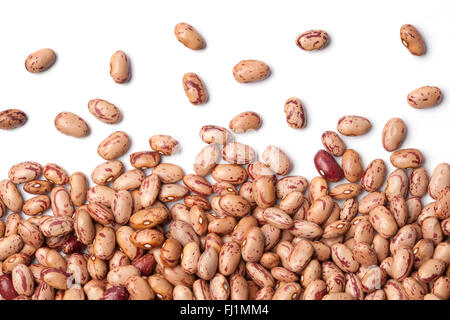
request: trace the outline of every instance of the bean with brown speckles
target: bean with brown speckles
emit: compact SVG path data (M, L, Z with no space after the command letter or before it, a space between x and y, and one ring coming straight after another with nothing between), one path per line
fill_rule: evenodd
M256 60L243 60L234 66L233 71L233 75L236 81L240 83L245 83L259 81L266 79L270 74L270 67L262 61Z
M208 94L205 86L197 74L193 73L186 73L183 77L182 81L184 90L187 97L191 104L196 105L203 104L207 102L208 98Z
M400 29L400 37L403 45L408 49L410 53L416 56L422 56L425 52L425 45L422 37L418 30L414 26L410 24L404 24Z
M205 40L203 38L196 29L189 24L183 22L175 25L174 31L175 35L178 41L188 48L194 50L199 50L205 48L206 44Z
M398 150L393 153L390 158L392 165L398 168L416 168L421 166L423 162L423 156L421 152L417 149L414 149L410 148L408 149L404 149Z
M320 30L309 30L298 35L295 41L296 45L301 49L307 51L318 50L322 49L328 45L329 39L327 32Z
M289 126L294 129L303 129L306 125L306 116L304 108L301 100L295 97L290 97L292 98L287 99L284 106L284 110L286 117L286 121Z
M119 84L125 83L129 81L131 76L130 65L128 58L125 52L119 50L114 53L111 57L110 62L110 75L114 81Z
M25 69L31 73L36 73L45 71L49 68L55 63L56 59L56 55L53 50L48 48L44 48L36 51L31 54L26 58L25 63Z
M432 107L438 105L442 100L442 94L441 90L437 87L431 86L425 86L414 90L408 94L407 99L408 104L412 107L419 109L424 109Z

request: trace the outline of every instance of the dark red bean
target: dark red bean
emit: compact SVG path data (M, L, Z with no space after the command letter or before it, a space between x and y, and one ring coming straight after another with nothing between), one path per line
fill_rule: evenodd
M133 265L139 269L141 271L141 275L146 276L150 275L153 271L156 265L156 261L152 254L147 254L133 261Z
M11 300L17 297L19 295L18 294L14 288L13 285L11 277L7 275L3 275L1 276L0 277L0 294L3 298L7 300Z
M116 286L110 288L105 291L100 299L101 300L128 300L129 296L129 294L125 288Z
M331 182L337 182L343 178L343 172L341 168L334 158L331 154L324 150L319 150L316 154L314 158L314 163L317 170L322 177Z
M70 236L67 240L61 247L61 251L67 255L70 255L74 253L80 253L84 247L84 245L80 242L76 236Z

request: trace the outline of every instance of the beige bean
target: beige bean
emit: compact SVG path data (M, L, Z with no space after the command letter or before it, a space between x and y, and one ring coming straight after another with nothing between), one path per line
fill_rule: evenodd
M290 229L293 225L294 222L290 216L282 210L278 208L274 207L270 207L266 209L265 209L263 213L263 216L266 221L272 225L280 229Z
M98 204L91 204L91 203L87 205L87 210L92 219L99 223L100 224L104 225L108 225L112 223L114 221L114 217L112 211L108 208L102 205Z
M262 160L276 173L280 175L286 175L289 171L291 166L291 162L288 156L279 148L273 145L269 145L263 152L262 156Z
M179 166L171 163L163 163L156 166L151 173L157 175L160 179L162 183L175 183L179 181L183 178L184 174L184 173L183 169Z
M355 258L351 250L344 245L339 243L335 243L331 248L331 254L333 261L339 268L345 272L355 272L359 269L359 264Z
M88 187L88 182L86 176L81 172L76 172L71 175L69 180L70 188L70 198L73 204L77 206L80 206L84 204L86 200L87 193Z
M437 165L433 171L432 175L431 175L428 187L428 193L433 199L437 199L442 191L447 187L450 187L450 165L447 163L442 163Z
M69 177L65 171L59 166L55 164L49 163L50 164L46 164L43 168L43 173L46 179L57 185L63 185L68 183L69 181Z
M73 230L73 221L71 217L61 216L57 217L51 217L42 222L39 227L42 233L46 237L53 237L62 236L71 233Z
M94 253L96 257L103 260L107 260L111 259L114 254L116 242L115 233L113 229L109 227L104 227L96 234L94 241Z
M111 160L103 163L95 167L91 174L92 181L97 184L104 185L108 184L118 178L122 173L124 169L124 166L122 162L117 160Z
M120 266L113 269L108 272L107 277L108 282L113 286L126 286L127 280L132 276L140 276L140 270L136 267L132 265L128 265L124 266Z
M302 33L297 36L295 42L298 47L303 50L309 51L322 49L328 45L329 41L329 36L326 31L320 30L309 30Z
M438 219L434 217L427 217L423 222L421 227L423 238L432 240L435 245L439 244L443 240L443 236L441 227Z
M280 179L276 182L276 188L277 198L281 199L285 197L288 193L293 192L299 192L303 193L305 192L308 185L308 183L307 179L301 176L287 176Z
M382 288L382 287L385 283L387 278L387 275L385 271L378 266L371 266L364 275L361 280L361 283L363 291L367 293L371 293Z
M54 249L50 249L45 247L40 247L42 248L37 249L35 255L36 258L39 264L45 266L43 267L51 268L55 268L64 271L67 269L67 263L65 259L58 251Z
M287 99L284 106L284 110L286 117L286 121L289 126L294 129L303 129L306 125L306 116L302 102L299 98L293 97Z
M326 221L327 219L330 215L334 207L334 203L333 199L329 196L327 194L316 199L312 204L309 211L308 210L308 215L307 217L308 221L313 222L319 225Z
M193 73L185 73L182 80L184 90L187 97L191 104L196 105L203 104L207 102L208 98L208 94L205 86L202 81L197 74Z
M159 231L155 229L144 229L136 231L130 236L130 240L136 247L148 250L152 248L161 246L164 241L164 235Z
M151 148L155 151L163 155L171 155L176 152L176 150L178 146L178 141L174 139L174 138L168 135L154 135L149 138L149 143Z
M46 268L48 269L44 269L41 273L41 278L43 282L56 289L64 290L68 289L68 279L69 275L65 272L59 269L53 268Z
M324 196L328 195L328 184L327 180L322 177L315 177L311 180L310 185L309 190L308 190L310 202L314 203L314 201L322 196Z
M239 114L232 118L232 119L229 124L229 129L235 133L244 133L251 130L256 130L260 128L261 124L261 119L259 115L255 112L250 111L246 111Z
M353 298L351 294L344 292L332 292L334 293L329 293L323 296L321 300L353 300Z
M188 189L193 192L197 194L205 197L211 195L213 191L212 188L211 184L204 178L203 177L198 175L188 174L183 177L183 182Z
M11 234L0 239L0 261L2 261L7 258L21 250L24 244L23 240L22 239L19 235L15 234Z
M295 245L290 253L287 258L287 266L289 270L296 273L304 269L308 264L311 260L315 252L314 248L308 240L300 239Z
M53 186L53 183L49 181L43 180L33 180L24 184L23 189L27 192L33 194L37 194L42 195L47 193L50 192Z
M292 228L290 229L289 230L291 234L297 237L313 240L319 237L323 234L323 230L320 226L313 222L306 221L300 220L295 220L294 219Z
M0 129L7 130L9 130L14 129L23 125L27 121L27 117L25 113L21 110L17 109L8 109L0 112Z
M230 142L225 145L222 150L222 158L227 162L235 164L247 164L256 161L256 154L254 150L249 146L241 143L235 142Z
M242 257L245 261L250 262L258 262L264 252L264 236L260 228L255 226L249 229L243 242L241 247L241 251Z
M42 173L42 168L40 164L36 162L30 161L25 161L27 162L22 162L12 166L8 172L8 177L11 182L15 184L26 183L33 180L37 179Z
M229 298L230 292L230 286L227 279L221 274L218 273L211 279L210 284L210 289L211 299L214 300L226 300Z
M55 217L72 217L75 210L73 205L71 202L69 193L63 186L59 186L52 189L50 197L51 201L51 208L53 213Z
M197 276L204 280L210 280L215 276L218 265L218 253L213 247L208 247L200 256L198 260L197 267Z
M387 180L385 191L386 197L390 202L394 196L398 195L404 198L407 194L408 190L408 177L404 169L395 169L389 176Z
M29 268L24 264L19 264L12 269L11 277L13 286L16 291L19 295L28 296L28 297L32 295L34 291L34 280L31 272Z
M410 92L407 97L407 101L410 106L419 109L423 109L432 107L437 105L441 102L442 98L442 94L441 90L437 87L429 86L424 86Z
M383 206L378 206L371 210L369 214L369 218L371 223L376 231L383 237L387 239L395 235L397 231L397 224L395 219L391 212Z
M390 160L393 166L397 168L416 168L421 166L423 162L423 156L421 152L419 150L410 148L408 149L404 149L398 150L391 154Z
M387 281L383 288L384 292L385 291L387 301L388 300L406 300L408 299L405 291L402 284L398 281L392 279Z
M111 207L115 222L121 225L126 224L130 218L132 213L133 201L130 192L125 190L121 190L116 192L113 198L112 205Z
M446 187L440 194L438 198L436 200L434 205L434 209L437 216L442 219L448 218L450 215L450 187Z
M35 216L40 214L44 212L50 208L51 203L50 198L46 195L38 195L27 200L23 205L22 209L23 213L29 216Z
M233 76L237 82L241 83L245 83L259 81L266 79L270 74L270 67L265 63L261 61L257 60L243 60L234 66L233 71Z
M408 217L408 213L405 199L401 196L400 195L396 195L391 198L390 203L390 210L393 215L398 226L398 227L402 227L407 223Z
M288 214L291 215L297 212L300 208L305 200L305 199L302 193L297 191L293 191L288 194L284 197L282 198L279 205L281 210L282 210Z
M142 256L143 255L143 251L142 249L137 247L130 239L134 233L134 231L131 227L127 226L120 226L115 233L115 238L117 242L117 244L130 260L134 260Z
M130 164L134 167L138 169L142 169L143 170L148 168L152 168L156 166L160 163L160 155L158 152L152 151L140 151L142 152L137 152L130 154L129 161L130 159Z
M342 167L345 178L349 181L353 183L357 182L363 174L363 169L360 158L359 153L352 149L348 149L343 153L342 160Z
M275 203L276 199L275 188L274 182L272 178L268 176L258 176L253 182L252 186L252 190L254 200L259 207L265 209L271 206Z
M129 81L131 76L130 65L129 60L125 52L119 50L114 53L111 57L110 62L110 75L114 81L119 84L125 83Z
M169 210L165 207L151 207L149 208L140 210L134 213L130 218L129 223L132 228L139 229L152 228L159 225L168 218L169 214Z
M56 116L54 120L54 124L57 130L62 133L66 135L78 138L84 137L88 135L90 130L85 120L80 117L74 113L65 111L60 113Z
M251 262L247 262L246 265L246 269L247 273L251 278L258 286L262 288L265 287L274 287L275 283L275 281L269 271L260 265L261 264Z
M218 182L226 182L230 183L234 185L236 184L240 184L244 183L247 179L247 173L244 168L238 165L234 164L219 164L213 169L212 174L213 178Z
M385 150L391 152L398 149L401 145L406 135L406 126L403 120L399 118L391 118L385 125L382 132L382 143Z
M51 67L55 63L56 59L56 54L52 49L48 48L44 48L36 51L27 56L25 63L25 67L28 72L33 73L37 73L45 71Z
M133 169L128 171L127 171L122 174L114 181L112 185L113 189L117 191L122 190L132 190L140 187L141 183L145 179L145 175L143 171L138 169Z
M370 130L371 126L370 121L366 118L359 116L350 115L346 116L340 118L337 125L337 130L342 134L346 136L358 136L364 134Z
M202 149L199 153L194 160L194 165L193 165L195 173L201 176L204 176L208 174L212 171L219 161L220 155L220 150L216 144L210 144Z
M87 260L83 254L79 253L75 253L71 255L70 255L67 260L67 272L72 276L75 283L83 285L87 283L89 279L89 273L87 267Z
M358 184L354 183L346 183L335 186L333 189L330 190L329 195L334 198L340 200L346 199L350 199L354 198L359 195L362 191L362 187Z
M321 139L322 143L328 152L337 157L342 156L346 150L346 146L345 144L339 136L339 135L332 131L326 131L322 134Z
M190 219L193 230L199 235L201 236L205 234L208 230L208 220L204 211L201 207L197 206L193 206L190 210Z
M446 263L441 260L435 259L430 259L426 261L426 262L422 264L418 270L418 274L419 280L424 281L422 282L428 283L433 281L440 277L444 272L445 268L445 264Z
M122 117L120 110L113 104L105 100L99 99L93 99L88 102L88 109L93 116L99 120L107 124L115 124L119 123Z
M199 50L205 48L206 44L203 38L196 29L189 24L182 22L175 25L174 31L175 35L178 41L188 48L194 50Z
M366 195L360 200L358 208L359 212L363 214L368 214L371 210L377 206L386 204L386 197L384 192L377 191L373 191Z
M76 212L74 219L74 229L76 234L79 241L86 245L91 244L95 236L95 229L94 224L90 215L88 211L85 207L79 207Z
M4 180L0 181L0 200L5 204L7 208L13 212L20 212L22 208L23 204L23 199L15 184L11 182L12 181L5 179L7 180Z
M414 257L413 253L411 249L407 247L402 247L397 250L393 257L393 263L392 261L391 271L393 278L399 281L403 281L408 276L412 269L414 261Z
M346 281L345 292L350 294L353 298L353 300L363 300L364 298L364 293L360 278L354 274L350 273L349 272L346 276Z
M99 145L97 149L97 153L105 160L112 160L116 159L124 154L128 151L131 142L129 136L125 132L121 131L116 131L111 134L102 141Z
M414 246L417 240L417 234L415 228L411 225L405 225L399 229L397 233L392 239L390 242L390 250L393 255L402 247L407 247L412 249Z
M403 45L408 49L410 53L417 56L422 56L425 52L425 45L422 37L418 30L414 26L410 24L403 24L400 30L400 37Z
M189 189L181 185L177 184L162 184L160 190L158 197L159 200L163 202L170 202L179 200L186 196L189 192Z
M382 159L374 159L369 165L364 172L361 178L361 185L363 189L369 192L377 191L381 186L385 180L386 172L386 165Z
M176 220L171 223L170 228L170 232L171 236L175 239L183 246L190 242L195 242L200 245L200 241L198 236L195 232L190 224L184 221L180 220Z

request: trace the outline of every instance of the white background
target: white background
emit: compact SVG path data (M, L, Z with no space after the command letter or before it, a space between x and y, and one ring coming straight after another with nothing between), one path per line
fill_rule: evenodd
M448 1L337 1L110 1L2 1L0 5L1 50L0 55L0 109L18 108L25 111L29 119L25 126L14 130L0 132L1 147L0 178L7 178L7 173L12 164L29 160L38 161L43 165L49 162L60 164L69 172L82 171L89 175L94 167L104 161L96 152L98 144L113 131L123 130L132 137L132 145L128 153L121 158L129 170L128 155L132 152L149 150L148 138L155 134L169 134L179 140L182 148L178 154L162 160L182 165L186 173L192 173L192 160L204 145L197 134L203 125L212 124L227 127L233 116L244 111L255 111L263 118L263 126L255 133L235 135L237 141L249 144L260 154L268 144L276 144L289 155L295 164L290 174L311 178L318 175L313 163L314 154L323 147L320 138L323 131L335 129L340 116L353 114L367 117L374 125L368 134L358 137L344 137L347 146L358 151L365 166L375 158L383 158L391 169L389 154L381 145L381 131L387 120L398 116L406 122L409 132L402 147L415 147L423 152L429 173L439 163L449 161L450 42L448 38L450 27L449 5ZM232 67L242 59L260 59L270 65L273 74L266 81L250 84L238 84L232 76ZM88 137L79 139L63 135L56 130L53 123L55 116L62 111L71 111L86 119L92 131ZM406 104L406 94L423 85L439 86L445 95L440 106L425 110L417 110ZM197 107L189 104L180 81L185 72L196 72L207 86L210 97L208 104ZM94 98L103 98L117 105L123 113L123 119L118 125L107 125L94 118L88 111L87 102ZM124 50L132 62L132 81L125 86L114 83L109 74L109 58L115 50ZM57 52L57 63L49 70L40 74L29 74L24 67L24 60L28 54L47 46ZM207 49L199 51L189 50L176 40L173 30L175 24L182 21L192 24L206 39ZM426 41L427 53L421 57L412 56L400 42L399 29L405 22L415 25ZM314 52L301 51L295 44L296 35L310 29L324 29L332 40L325 50ZM298 97L303 101L307 115L307 129L292 130L286 123L283 108L285 100L292 96Z

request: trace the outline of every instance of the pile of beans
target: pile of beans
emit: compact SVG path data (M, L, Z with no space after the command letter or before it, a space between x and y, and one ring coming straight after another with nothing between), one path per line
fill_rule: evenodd
M396 169L388 174L384 159L375 159L364 166L357 151L348 148L338 133L326 130L321 137L324 148L315 154L314 161L319 175L308 181L305 177L289 175L292 163L286 153L275 145L266 146L258 162L257 152L251 146L233 141L233 134L257 130L262 125L258 113L247 111L232 117L228 128L205 124L198 134L206 144L194 160L193 173L186 174L179 165L161 161L176 152L179 142L169 135L154 135L149 138L150 149L132 153L129 157L130 171L120 159L130 148L130 138L123 130L112 133L99 144L97 152L105 161L96 166L88 177L82 172L67 173L62 166L52 163L44 165L31 161L21 162L11 167L7 179L0 181L0 217L7 217L0 221L0 298L8 300L172 300L245 300L448 300L450 295L450 164L441 162L430 175L422 166L424 159L419 149L400 149L406 134L406 124L399 118L389 119L382 132L381 141L385 150L392 152L390 162ZM270 68L262 61L246 60L238 63L233 70L234 79L242 83L261 80L270 75ZM84 120L70 112L61 112L55 119L55 126L61 133L82 138L90 132ZM343 136L360 136L372 128L369 120L361 116L347 115L338 120L336 130ZM408 103L415 108L430 108L441 101L441 91L434 87L423 87L408 94ZM119 122L122 114L112 103L94 98L88 104L89 111L100 121L110 124ZM190 103L196 105L207 102L208 96L202 81L193 72L183 76L183 86ZM207 46L202 37L189 24L181 23L174 28L177 39L190 49L199 50ZM291 128L301 129L307 124L301 100L292 96L285 103L286 122ZM296 43L301 49L310 51L326 47L329 37L325 31L313 30L298 35ZM57 58L52 50L44 49L29 55L25 64L28 72L40 72L49 68ZM118 50L111 58L111 76L116 83L126 83L130 78L127 55ZM422 40L414 26L402 26L401 38L412 54L421 55L426 51ZM0 114L0 127L10 129L24 123L27 117L19 110L8 110ZM430 204L421 203L427 194L434 200ZM32 196L25 201L19 188Z

